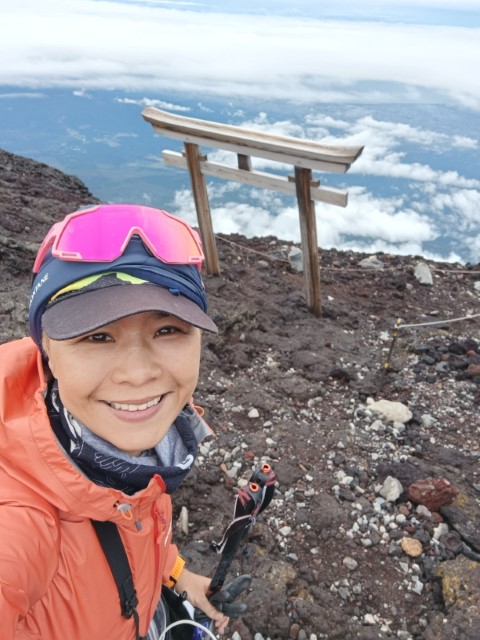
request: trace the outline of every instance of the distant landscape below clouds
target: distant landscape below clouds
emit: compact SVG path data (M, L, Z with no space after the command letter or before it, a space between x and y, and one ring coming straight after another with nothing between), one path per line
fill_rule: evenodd
M157 137L140 116L143 107L153 106L176 113L338 145L365 145L364 152L345 175L317 173L323 185L349 189L349 205L345 208L316 203L320 247L421 255L433 259L478 263L480 258L480 86L476 79L480 65L480 23L476 1L420 0L413 5L392 1L362 3L363 16L358 15L358 4L342 0L318 4L304 1L250 3L217 2L101 1L20 0L2 11L0 30L0 148L43 161L79 176L98 197L110 201L136 201L170 209L194 223L196 219L187 173L163 166L162 149L180 150L177 142ZM208 184L216 232L273 235L285 240L299 241L298 209L294 198L212 179ZM260 170L292 171L258 158L253 165ZM234 163L234 157L211 151L208 159Z

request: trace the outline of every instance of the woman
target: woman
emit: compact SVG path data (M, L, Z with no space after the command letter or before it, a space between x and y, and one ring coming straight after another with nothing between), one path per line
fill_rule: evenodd
M171 495L187 474L195 459L198 442L210 432L190 402L199 374L201 330L217 332L214 322L206 315L206 296L200 273L203 256L198 234L185 223L163 211L132 205L101 205L75 212L51 228L36 257L29 313L30 337L0 346L0 619L2 639L85 640L156 638L163 629L162 583L187 594L188 601L214 621L218 631L223 632L229 619L206 599L210 580L189 571L171 540ZM113 573L93 525L113 522L126 554L138 602L129 615L122 615Z

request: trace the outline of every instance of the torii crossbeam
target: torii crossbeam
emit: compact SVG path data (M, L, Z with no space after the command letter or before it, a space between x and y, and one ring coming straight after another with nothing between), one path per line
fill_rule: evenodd
M184 141L184 153L163 150L163 159L167 165L189 170L199 227L205 253L207 273L219 274L220 270L205 179L206 175L278 191L296 196L298 200L307 305L313 314L321 317L320 276L314 200L320 201L343 207L347 206L348 195L346 191L321 186L319 180L312 180L312 171L345 173L362 152L363 147L331 146L292 137L276 135L245 128L181 116L150 107L142 111L143 118L152 125L156 133L171 138ZM294 176L286 176L252 170L251 157L258 157L293 165ZM200 151L201 145L211 148L231 151L237 154L238 168L209 161Z

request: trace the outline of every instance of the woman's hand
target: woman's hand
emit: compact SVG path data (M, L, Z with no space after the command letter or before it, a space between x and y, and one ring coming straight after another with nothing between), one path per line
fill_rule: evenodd
M186 592L188 601L195 607L203 611L208 617L214 621L217 632L223 635L229 622L229 617L214 607L207 597L210 582L209 578L194 573L184 568L175 585L175 590L179 593Z

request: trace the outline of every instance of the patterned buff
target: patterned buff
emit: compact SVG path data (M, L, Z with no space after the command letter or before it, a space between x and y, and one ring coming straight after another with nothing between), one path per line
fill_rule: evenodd
M111 487L130 495L146 487L155 474L160 475L166 486L166 492L171 495L178 487L191 469L197 454L198 443L209 433L207 425L189 405L185 406L163 439L155 448L134 457L118 449L92 432L67 411L61 401L55 380L46 398L50 421L55 434L62 446L75 464L94 482L100 486Z

